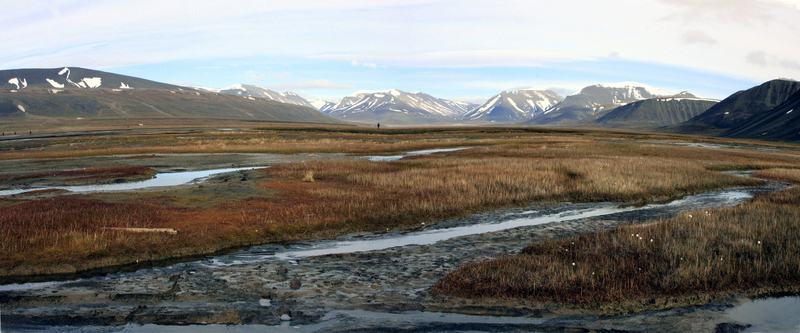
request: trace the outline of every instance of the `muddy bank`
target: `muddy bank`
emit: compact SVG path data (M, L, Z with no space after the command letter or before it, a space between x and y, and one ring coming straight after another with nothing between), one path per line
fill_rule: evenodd
M190 171L243 167L256 167L287 163L317 160L340 160L353 159L354 157L344 154L293 154L289 155L281 154L246 154L216 153L214 154L157 154L97 156L69 158L0 160L0 175L17 174L25 174L58 170L70 170L103 166L121 166L134 167L139 166L152 168L159 172Z
M517 300L458 299L429 293L429 288L449 271L474 260L486 260L518 252L530 242L606 230L622 224L637 223L671 216L685 209L699 208L688 202L684 205L662 205L652 209L627 211L606 215L509 229L448 239L428 245L409 245L373 251L240 263L234 255L221 265L213 259L169 268L148 270L22 290L0 292L4 325L94 325L157 324L174 325L197 324L291 325L323 331L416 330L480 329L491 330L594 330L683 332L687 331L714 332L720 327L733 328L746 326L728 318L724 312L741 301L735 299L715 302L697 307L610 317L600 316L598 311L569 309L553 304L526 304ZM482 223L488 220L503 221L521 217L533 217L557 214L571 214L594 204L538 204L527 208L476 215L469 218L445 221L427 229L443 229ZM408 316L418 313L451 313L536 319L530 322L512 324L483 321L440 324L433 320L408 323ZM284 252L284 246L274 244L253 248L249 251L267 254ZM385 236L377 233L343 236L342 241ZM314 246L313 242L291 246Z

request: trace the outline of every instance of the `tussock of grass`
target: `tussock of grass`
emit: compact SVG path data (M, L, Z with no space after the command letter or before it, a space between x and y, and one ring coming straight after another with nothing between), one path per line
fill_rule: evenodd
M452 272L441 280L434 288L438 292L464 297L507 297L538 301L562 303L591 308L602 307L614 311L671 306L670 299L697 299L699 295L711 295L754 290L778 290L792 285L794 290L800 289L800 214L800 188L796 187L785 191L764 195L737 207L708 211L695 211L682 214L676 218L645 226L621 227L609 232L590 234L563 240L550 240L531 244L519 254L486 262L473 263Z
M307 171L301 180L301 181L306 182L314 182L314 172L312 171Z

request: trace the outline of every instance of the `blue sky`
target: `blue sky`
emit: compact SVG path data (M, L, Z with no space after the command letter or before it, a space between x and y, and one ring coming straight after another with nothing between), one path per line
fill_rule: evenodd
M165 1L161 0L115 1L38 0L22 2L2 0L0 68L85 67L172 83L220 88L239 83L253 84L279 91L291 90L307 97L341 98L356 91L395 89L425 92L441 98L478 102L501 91L533 87L551 88L563 95L592 84L636 81L676 93L685 90L716 99L778 77L800 79L800 1L744 0L518 1L424 0L386 1Z

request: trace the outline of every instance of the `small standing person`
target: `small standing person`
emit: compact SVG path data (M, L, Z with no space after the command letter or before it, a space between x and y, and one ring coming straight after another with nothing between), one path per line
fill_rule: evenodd
M378 129L380 129L380 123L378 123L377 126Z

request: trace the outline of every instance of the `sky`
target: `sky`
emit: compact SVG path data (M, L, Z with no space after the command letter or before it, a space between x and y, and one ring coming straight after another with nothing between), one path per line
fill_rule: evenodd
M628 81L639 82L671 92L688 91L706 97L721 99L735 92L778 78L800 79L800 0L604 0L586 1L564 0L479 1L469 0L403 0L371 1L359 0L227 1L103 0L0 0L0 46L0 69L82 67L181 85L222 88L235 84L252 84L278 91L292 91L308 98L341 98L360 90L386 90L421 91L440 98L479 103L502 91L535 87L551 89L564 96L589 85Z

